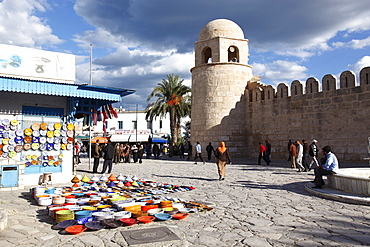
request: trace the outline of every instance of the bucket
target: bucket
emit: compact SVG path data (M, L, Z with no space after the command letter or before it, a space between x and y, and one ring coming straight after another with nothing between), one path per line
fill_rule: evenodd
M39 197L37 200L39 206L47 206L52 204L52 198L50 197Z
M56 195L57 196L53 196L53 204L64 204L65 202L65 197L60 196Z
M52 218L55 219L56 219L56 214L58 211L65 210L69 210L64 207L59 207L61 208L53 209L53 213Z
M83 210L81 211L76 211L75 214L75 218L76 220L87 217L91 217L92 215L92 211Z
M74 219L74 212L70 210L60 210L56 212L56 222L58 223L62 221L67 220Z
M53 211L58 210L66 209L62 206L57 205L53 205L49 207L48 208L48 215L54 219L55 219L55 214L54 216L55 212Z

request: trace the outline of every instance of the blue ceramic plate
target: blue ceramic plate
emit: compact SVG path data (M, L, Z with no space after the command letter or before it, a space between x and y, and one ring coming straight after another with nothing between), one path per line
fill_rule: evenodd
M81 218L77 220L78 224L79 224L83 225L87 223L87 222L94 221L94 218L92 217L84 217L82 218Z
M90 230L99 230L104 228L105 226L105 224L103 222L99 221L88 221L90 222L86 222L84 225Z
M159 220L165 221L171 219L172 217L172 215L165 213L156 213L158 214L154 214L155 218Z
M70 226L77 225L77 221L75 220L66 220L62 221L57 224L58 228L63 229L64 229Z

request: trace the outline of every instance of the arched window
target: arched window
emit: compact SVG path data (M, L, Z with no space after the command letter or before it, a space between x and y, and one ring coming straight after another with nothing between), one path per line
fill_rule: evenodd
M230 46L228 49L228 61L231 62L239 62L239 51L237 47L235 46Z
M204 57L203 63L212 63L212 51L210 47L206 47L203 51L203 59Z

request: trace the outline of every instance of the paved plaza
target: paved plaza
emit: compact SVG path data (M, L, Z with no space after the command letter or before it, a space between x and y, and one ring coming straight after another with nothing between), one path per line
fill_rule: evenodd
M55 223L47 214L45 207L38 206L31 197L29 189L6 192L1 192L0 207L8 210L8 227L0 233L0 246L72 246L76 247L99 246L128 246L120 231L167 227L181 239L177 240L135 245L136 246L255 246L359 246L370 245L370 206L350 204L317 197L307 192L304 187L313 180L313 172L305 173L297 173L295 169L290 169L290 164L286 161L273 161L270 166L258 166L256 160L234 160L233 164L227 166L227 172L225 181L218 181L217 169L214 162L204 164L175 159L145 159L142 164L119 164L113 166L113 173L117 176L120 172L124 175L136 175L141 179L173 184L195 186L196 190L166 194L171 197L208 203L214 210L206 212L193 213L183 221L172 220L147 224L139 224L129 227L122 227L97 231L86 231L78 235L61 234L55 227ZM87 159L83 159L77 170L77 174L92 176Z

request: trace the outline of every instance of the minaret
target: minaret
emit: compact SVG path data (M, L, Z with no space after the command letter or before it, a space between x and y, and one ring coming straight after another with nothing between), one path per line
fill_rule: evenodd
M232 21L224 19L217 19L210 22L202 28L195 46L195 67L191 68L192 76L192 101L191 124L191 141L193 145L198 141L201 141L203 150L209 141L216 145L218 141L230 141L232 126L221 126L222 120L229 115L231 111L241 99L248 81L253 77L252 72L252 68L248 63L249 50L248 47L248 40L244 38L244 34L241 28L237 24ZM242 126L245 121L244 116L240 116L241 119L234 119L240 123L240 128L246 128Z

